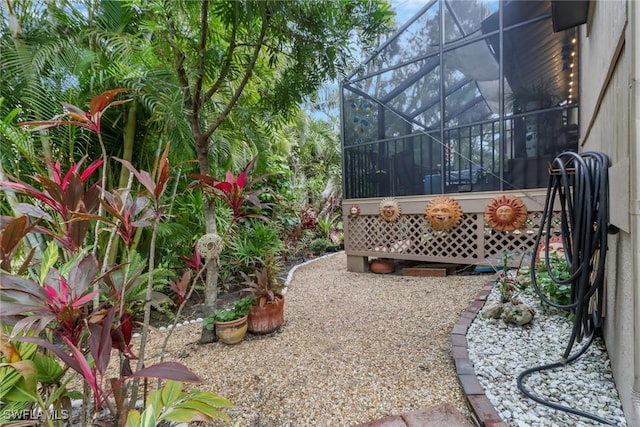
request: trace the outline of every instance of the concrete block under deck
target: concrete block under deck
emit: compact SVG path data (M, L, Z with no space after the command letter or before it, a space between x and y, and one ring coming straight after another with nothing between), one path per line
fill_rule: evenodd
M368 257L364 256L359 256L347 255L347 271L362 273L369 271L369 266Z

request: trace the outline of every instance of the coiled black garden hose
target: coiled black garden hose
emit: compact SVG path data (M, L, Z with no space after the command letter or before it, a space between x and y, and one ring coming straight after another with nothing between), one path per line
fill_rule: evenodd
M557 284L571 284L571 302L565 306L549 300L541 291L536 280L536 256L531 257L531 280L537 294L546 304L564 310L571 311L575 317L572 332L561 360L557 362L527 369L518 376L517 383L519 390L533 400L548 407L591 419L607 425L616 424L593 414L542 399L524 387L523 382L526 377L535 372L562 367L576 360L589 348L595 337L601 334L606 252L609 221L608 177L609 158L603 153L595 152L573 153L566 152L559 155L553 160L543 215L534 248L539 247L541 240L545 242L545 265L550 278ZM550 238L553 234L554 206L556 199L559 203L561 233L565 257L571 272L570 277L564 280L554 275L550 263ZM571 352L577 342L581 343L586 336L586 343L572 355Z

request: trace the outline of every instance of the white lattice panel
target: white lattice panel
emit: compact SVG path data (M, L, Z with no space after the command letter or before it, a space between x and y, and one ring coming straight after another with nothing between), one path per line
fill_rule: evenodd
M415 259L415 256L441 260L446 259L458 259L462 262L471 263L478 261L482 255L478 239L481 235L482 227L479 222L477 214L464 215L460 225L452 231L434 231L428 224L423 215L402 215L398 221L388 223L377 216L361 216L349 219L346 247L349 252L369 252L373 256L389 256L402 259L404 255L413 255L409 258Z
M347 254L391 258L467 264L483 264L488 259L496 259L504 253L514 254L530 252L535 242L541 219L541 212L533 211L528 213L528 219L520 229L513 232L496 232L485 223L483 212L465 212L459 226L449 231L436 231L430 228L423 213L414 213L402 214L397 221L386 222L377 214L363 215L345 218L345 245ZM555 220L552 228L553 232L559 231L559 222ZM520 260L512 258L512 263L516 263Z

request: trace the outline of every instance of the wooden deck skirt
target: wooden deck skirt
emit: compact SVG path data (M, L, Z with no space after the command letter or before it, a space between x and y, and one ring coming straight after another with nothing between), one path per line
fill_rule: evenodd
M428 202L438 195L409 196L393 198L400 206L401 215L396 221L388 222L381 218L379 209L382 198L356 199L345 199L342 204L344 216L345 244L349 271L363 272L368 271L368 257L377 257L443 263L486 265L495 263L505 251L510 254L512 266L520 262L520 254L530 252L535 242L544 206L546 189L534 189L534 190L474 193L455 193L446 195L459 202L463 212L461 224L450 231L437 231L430 228L425 218L425 210ZM528 219L521 228L512 232L498 232L489 228L484 219L484 211L486 206L492 199L501 194L509 194L520 198L527 205ZM358 215L349 215L352 206L357 206L359 211Z

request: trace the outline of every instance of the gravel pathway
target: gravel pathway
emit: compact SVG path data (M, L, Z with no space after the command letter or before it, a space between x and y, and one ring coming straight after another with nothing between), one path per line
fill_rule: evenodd
M537 312L531 324L522 327L505 324L502 320L485 319L479 314L467 331L468 352L480 384L484 387L487 396L505 422L510 426L524 427L563 426L601 426L601 423L552 409L527 398L517 387L517 378L520 373L529 368L558 361L564 352L571 332L572 324L567 318L544 311L537 299L523 292L518 298L533 307ZM588 351L575 362L560 369L535 373L525 379L526 387L540 397L593 414L610 421L620 427L626 427L626 423L612 375L609 359L602 340L596 340ZM487 301L499 301L499 294L495 286Z
M422 278L347 272L345 253L339 253L302 266L294 272L286 297L285 322L279 333L264 337L248 335L240 344L229 346L219 343L198 345L200 323L183 325L173 333L165 360L179 360L205 380L198 388L213 391L231 400L236 405L227 412L241 426L283 427L288 426L345 426L449 402L465 415L469 414L452 359L449 339L452 327L486 281L486 276L449 276L445 278ZM149 356L156 357L166 331L158 331L149 338Z

